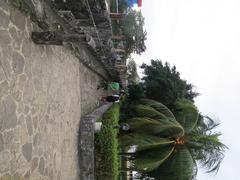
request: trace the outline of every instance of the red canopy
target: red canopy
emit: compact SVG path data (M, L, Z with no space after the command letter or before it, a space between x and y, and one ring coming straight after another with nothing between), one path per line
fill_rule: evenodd
M142 0L138 0L138 7L142 7Z

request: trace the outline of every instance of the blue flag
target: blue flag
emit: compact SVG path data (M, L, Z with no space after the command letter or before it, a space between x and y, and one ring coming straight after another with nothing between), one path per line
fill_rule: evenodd
M133 7L135 5L133 4L138 4L138 0L128 0L128 5L129 7Z

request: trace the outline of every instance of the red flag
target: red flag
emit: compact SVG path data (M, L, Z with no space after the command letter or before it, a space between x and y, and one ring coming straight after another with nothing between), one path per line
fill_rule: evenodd
M138 0L138 7L142 7L142 0Z

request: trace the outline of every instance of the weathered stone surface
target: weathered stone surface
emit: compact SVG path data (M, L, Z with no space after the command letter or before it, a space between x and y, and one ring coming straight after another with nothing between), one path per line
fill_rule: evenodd
M14 99L16 99L14 100L18 102L21 101L22 97L22 92L19 90L15 90L17 91L13 92L13 94L12 94Z
M5 174L7 175L3 175L1 178L0 176L0 180L11 180L11 176L9 174Z
M23 145L22 148L22 153L26 160L29 161L31 160L32 156L32 143L27 143Z
M9 85L7 81L4 81L0 83L0 98L5 95L6 95L8 91Z
M2 134L0 132L0 154L4 149L4 142Z
M34 157L32 160L31 165L31 171L33 172L38 166L39 158L38 157Z
M28 180L30 177L30 171L28 171L23 175L25 176L23 176L25 180Z
M38 170L40 174L44 175L44 172L45 162L43 157L40 158L39 166Z
M21 48L22 38L19 32L18 33L15 27L11 27L9 30L9 32L13 40L12 43L14 49L18 49L19 50Z
M30 38L26 39L23 41L22 49L22 53L23 53L25 57L31 57L32 53L32 49L31 46L32 48L32 43Z
M6 80L6 78L3 70L1 66L0 67L0 82Z
M25 28L26 18L20 13L21 12L15 9L12 9L10 13L10 18L13 24L17 26L20 30L24 30Z
M25 179L21 178L21 175L17 172L12 176L12 180L23 180Z
M9 159L11 159L11 156L9 152L5 150L2 152L0 152L0 173L2 173L6 172L10 170L10 163Z
M5 55L3 53L3 56L1 52L0 55L0 65L3 71L6 78L7 79L9 79L11 74L11 67L9 61Z
M18 160L14 158L12 158L10 162L10 171L11 175L14 174L15 174L15 173L19 167Z
M38 116L34 116L32 120L33 120L33 123L34 129L37 129L38 125L38 120L39 120Z
M9 31L4 30L0 30L0 41L1 39L0 43L0 47L3 47L9 44L10 44L11 40L11 38L8 32Z
M19 102L17 109L17 113L19 114L23 113L24 109L24 104L21 102L23 101Z
M0 113L1 111L0 120L0 131L1 129L3 130L16 127L17 123L16 108L16 104L14 100L11 96L7 96L7 97L3 99L2 103L0 103Z
M27 115L29 111L29 107L27 106L25 106L24 109L24 114Z
M38 78L34 78L34 86L36 91L39 91L43 90L42 80L39 76Z
M9 7L5 1L3 0L1 0L0 3L0 8L2 8L2 9L7 11Z
M52 180L54 179L54 174L53 169L50 169L50 171L48 177Z
M3 134L4 140L5 141L4 144L5 149L7 149L14 150L11 148L13 148L15 143L14 142L15 138L14 140L14 132L15 131L11 130L9 131L8 131Z
M34 94L34 88L31 82L32 81L27 81L24 88L23 95L23 102L26 104L32 103L33 98Z
M96 90L97 85L104 80L100 76L82 64L73 54L70 50L64 47L54 46L38 46L32 42L30 36L34 25L31 23L30 19L25 17L15 9L7 7L3 9L5 14L10 14L10 21L7 32L0 28L0 70L0 101L0 133L2 133L4 145L0 154L0 174L3 175L9 172L12 177L16 172L20 173L17 179L21 178L27 180L29 170L31 173L29 179L51 179L56 180L63 179L74 180L78 179L79 171L77 152L77 139L80 117L93 109L96 105L96 99L101 96L105 95L103 90ZM94 58L86 49L79 46L79 52L85 63L95 64L95 69L102 73L105 77L105 72L97 59ZM9 121L5 120L6 112L10 115L7 117L13 119ZM6 102L9 108L6 108Z
M30 116L28 115L26 118L26 122L29 136L31 136L33 133L32 124L32 120Z
M13 55L13 59L12 66L14 72L18 74L21 74L23 72L24 64L24 59L22 55L17 52L16 51Z
M1 23L0 28L7 28L10 22L10 20L9 16L5 14L1 9L0 11L0 21Z

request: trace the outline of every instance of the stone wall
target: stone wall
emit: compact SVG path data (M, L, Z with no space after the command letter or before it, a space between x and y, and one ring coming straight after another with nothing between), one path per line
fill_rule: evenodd
M2 0L0 0L0 179L9 179L13 176L16 180L24 179L43 180L72 180L79 179L79 174L77 152L77 136L81 114L88 112L96 106L97 100L104 92L97 90L97 85L102 81L100 77L87 68L74 56L70 50L60 46L40 46L33 43L30 38L30 34L34 27L29 18L24 16L17 10L9 6Z
M80 123L79 136L79 157L80 175L80 179L83 180L94 180L95 176L94 172L95 167L94 156L94 139L95 127L95 123L98 119L102 117L102 116L112 105L112 103L106 103L108 104L104 104L91 113L83 117L82 118Z

